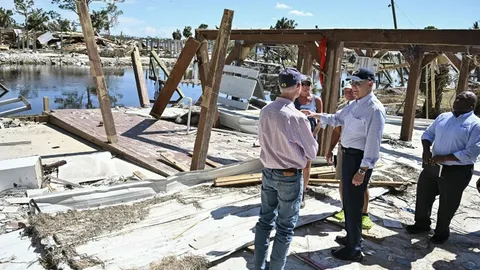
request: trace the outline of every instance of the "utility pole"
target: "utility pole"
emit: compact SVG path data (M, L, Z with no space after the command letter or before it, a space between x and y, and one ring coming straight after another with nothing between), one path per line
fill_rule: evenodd
M393 18L394 24L394 28L397 29L397 22L396 18L395 7L394 0L391 0L391 4L390 5L392 9Z

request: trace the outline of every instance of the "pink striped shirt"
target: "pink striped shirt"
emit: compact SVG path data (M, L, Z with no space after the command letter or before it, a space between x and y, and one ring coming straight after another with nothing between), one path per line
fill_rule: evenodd
M260 160L266 168L273 169L290 169L288 168L302 169L306 166L307 160L315 159L318 149L318 144L312 135L310 125L306 116L296 109L292 101L285 98L280 97L263 108L260 114L258 129L258 136L261 148Z

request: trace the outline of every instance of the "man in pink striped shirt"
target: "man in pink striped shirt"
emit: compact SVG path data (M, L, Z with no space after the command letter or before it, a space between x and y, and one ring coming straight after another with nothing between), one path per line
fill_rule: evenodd
M279 83L281 94L277 99L263 108L260 115L258 130L258 135L261 148L260 159L264 166L262 181L261 204L260 217L255 229L255 269L284 269L286 261L286 257L292 238L294 229L298 219L303 191L302 169L306 166L307 162L315 158L318 149L318 145L312 134L309 122L306 116L295 108L293 101L299 96L301 89L301 74L296 69L288 68L279 73ZM270 234L275 224L276 232L269 268L266 265Z

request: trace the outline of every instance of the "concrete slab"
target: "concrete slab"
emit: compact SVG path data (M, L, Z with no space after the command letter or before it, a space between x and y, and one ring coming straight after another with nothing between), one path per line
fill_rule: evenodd
M46 269L40 264L39 254L35 252L35 248L31 246L31 239L27 237L22 237L18 231L1 235L0 236L0 243L3 243L0 246L0 270L42 270Z
M41 161L39 156L31 156L29 157L24 157L5 160L0 160L0 191L1 191L19 186L20 187L39 188L43 180L43 174Z

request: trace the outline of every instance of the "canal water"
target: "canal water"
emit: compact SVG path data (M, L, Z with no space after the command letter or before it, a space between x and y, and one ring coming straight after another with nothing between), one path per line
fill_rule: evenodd
M16 114L20 115L41 114L43 107L43 97L46 96L50 98L50 109L57 109L100 108L94 84L89 67L67 66L0 66L0 82L10 90L7 94L0 98L0 102L7 99L16 98L21 95L26 98L31 105L33 109ZM115 68L117 67L104 67L103 69L111 101L112 107L117 106L136 107L140 106L133 69L129 67ZM180 87L185 95L192 98L195 102L201 95L201 85L181 84ZM11 104L0 106L0 112L21 107L24 103L18 102ZM150 99L154 99L155 86L153 81L147 79L146 82ZM178 95L175 93L173 98L177 99ZM0 87L0 96L2 91Z

